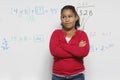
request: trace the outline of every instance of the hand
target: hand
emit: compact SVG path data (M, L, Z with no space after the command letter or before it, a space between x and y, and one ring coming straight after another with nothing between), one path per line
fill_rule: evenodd
M79 43L79 47L84 47L86 45L86 41L81 40Z

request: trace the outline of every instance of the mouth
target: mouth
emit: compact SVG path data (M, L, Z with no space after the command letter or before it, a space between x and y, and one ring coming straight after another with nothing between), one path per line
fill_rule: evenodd
M64 24L69 25L71 23L66 23Z

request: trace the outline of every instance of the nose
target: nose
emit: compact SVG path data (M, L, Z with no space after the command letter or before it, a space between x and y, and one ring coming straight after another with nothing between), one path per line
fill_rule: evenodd
M68 22L69 21L69 17L66 17L65 21Z

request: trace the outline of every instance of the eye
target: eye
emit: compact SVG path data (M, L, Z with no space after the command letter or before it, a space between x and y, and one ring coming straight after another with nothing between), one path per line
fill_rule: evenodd
M67 16L62 16L62 18L65 18Z
M65 16L62 16L62 18L65 18Z
M68 16L70 18L73 16L70 16L72 15Z

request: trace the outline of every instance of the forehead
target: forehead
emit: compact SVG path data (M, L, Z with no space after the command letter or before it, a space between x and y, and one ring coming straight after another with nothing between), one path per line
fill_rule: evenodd
M62 11L62 15L64 15L69 14L74 15L74 12L70 9L65 9Z

